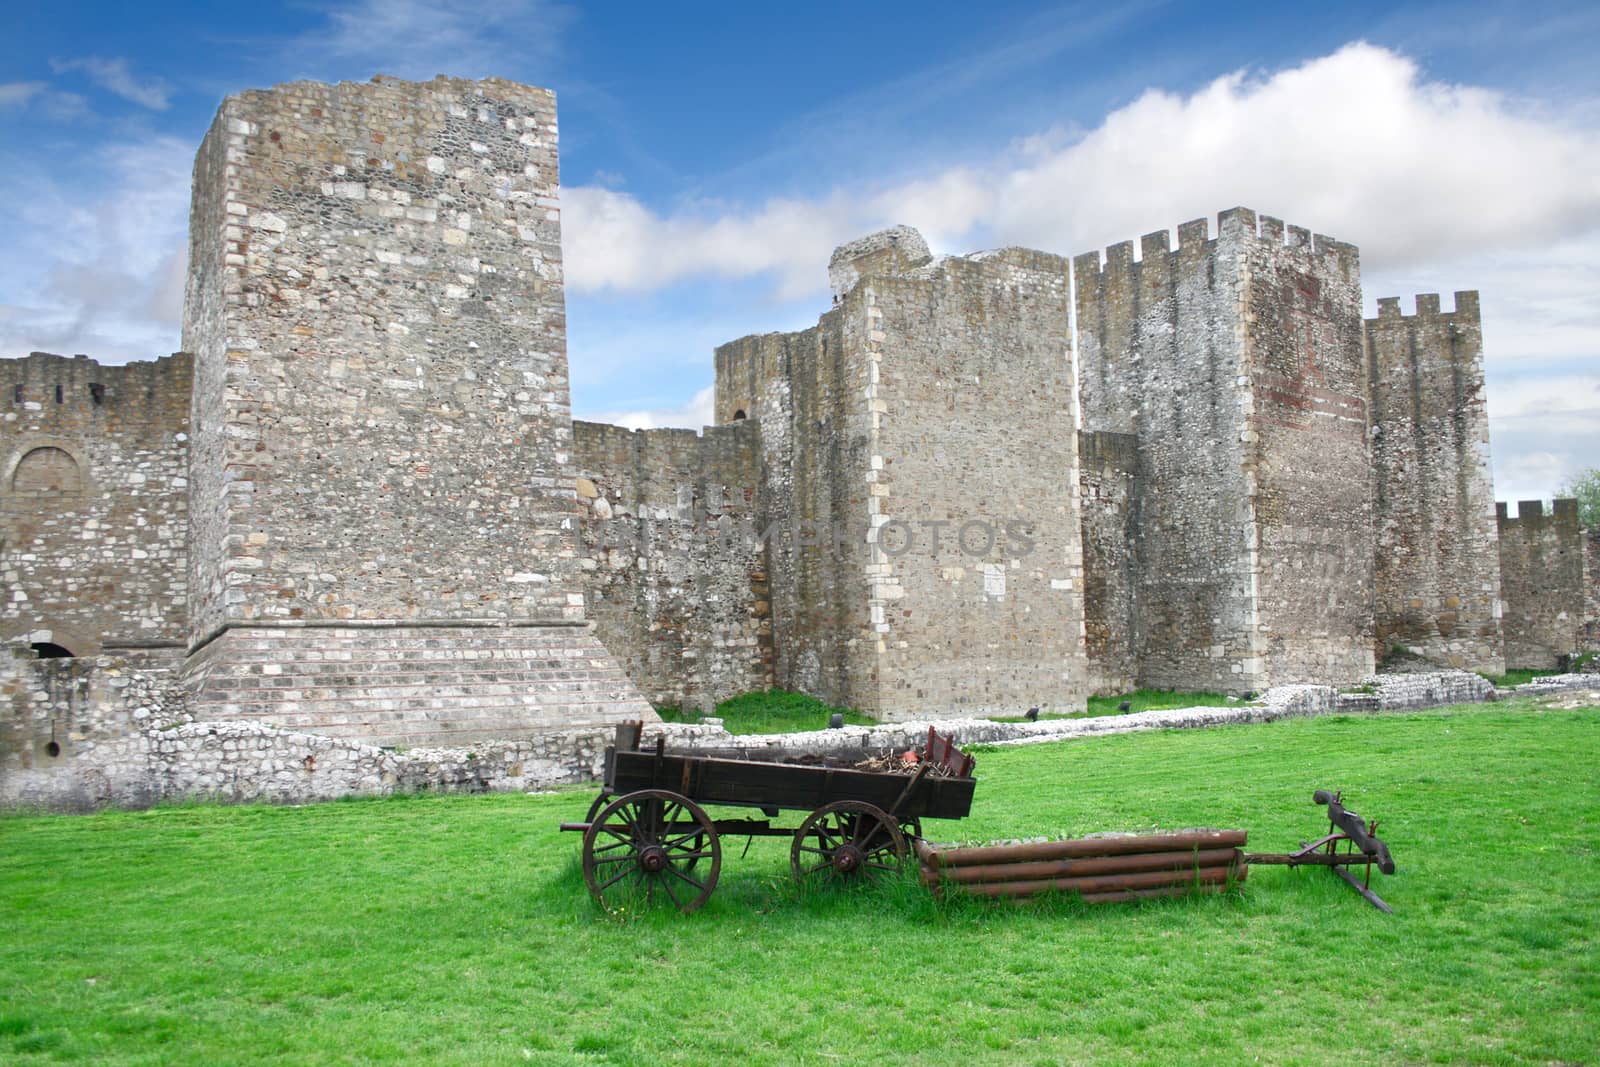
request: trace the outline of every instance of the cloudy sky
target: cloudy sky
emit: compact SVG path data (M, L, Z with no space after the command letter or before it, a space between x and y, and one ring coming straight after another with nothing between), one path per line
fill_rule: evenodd
M891 223L916 225L938 253L1020 244L1072 255L1241 203L1360 245L1369 315L1378 296L1427 292L1482 291L1496 484L1500 499L1547 496L1566 478L1600 461L1600 5L1368 4L983 3L559 4L535 0L313 0L141 5L10 0L0 18L0 358L42 349L120 362L166 354L178 345L189 172L194 152L222 95L299 78L501 76L554 88L559 95L573 400L577 414L643 425L697 425L708 417L712 346L746 333L808 326L827 305L825 262L833 245Z

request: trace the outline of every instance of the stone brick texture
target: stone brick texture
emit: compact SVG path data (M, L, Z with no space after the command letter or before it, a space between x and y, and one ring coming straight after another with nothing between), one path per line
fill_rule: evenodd
M1441 312L1437 294L1418 295L1415 315L1402 315L1397 298L1378 301L1378 317L1366 320L1365 331L1372 388L1373 469L1377 531L1375 566L1375 627L1380 653L1396 644L1439 663L1498 675L1506 667L1500 613L1500 550L1490 463L1478 293L1456 292L1454 312Z
M186 636L187 463L191 362L185 354L122 366L103 366L93 360L34 353L23 359L0 361L0 573L5 580L0 605L0 639L55 644L76 655L94 655L103 648L181 644Z
M1557 499L1550 510L1539 500L1518 501L1515 517L1503 503L1497 510L1506 666L1510 668L1556 669L1562 657L1578 651L1585 614L1584 572L1585 546L1575 499Z
M660 429L635 431L581 420L574 423L574 453L581 524L582 561L588 613L602 641L652 704L704 708L741 694L773 686L773 637L770 588L760 506L763 499L758 425L742 419L704 430Z
M197 156L184 346L195 354L194 495L189 674L199 712L219 720L245 717L392 743L522 736L536 730L654 714L584 624L565 336L555 101L551 92L498 80L412 83L381 77L368 84L294 83L226 99ZM264 679L263 651L282 657L283 671Z
M1133 435L1105 431L1079 433L1079 480L1084 571L1083 589L1088 687L1092 694L1116 694L1136 689L1139 674L1134 655L1133 633L1135 600L1134 541L1137 531L1138 441Z
M1240 208L1221 214L1214 239L1205 219L1180 225L1175 251L1165 230L1144 236L1137 261L1131 241L1075 258L1080 402L1085 431L1133 434L1138 443L1133 644L1141 685L1236 691L1307 676L1343 683L1370 672L1373 665L1371 621L1372 529L1358 259L1354 247Z

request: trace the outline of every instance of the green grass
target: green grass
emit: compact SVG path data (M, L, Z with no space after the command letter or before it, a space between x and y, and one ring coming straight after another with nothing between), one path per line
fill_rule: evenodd
M1322 832L1312 788L1343 788L1350 808L1380 818L1400 871L1376 886L1397 911L1383 916L1325 871L1258 868L1237 895L1093 909L941 906L907 883L866 896L798 893L787 884L787 842L727 840L721 885L701 913L601 913L582 891L576 836L556 833L559 820L581 818L593 792L402 799L280 808L182 807L81 817L0 818L0 1062L149 1064L381 1062L604 1064L1329 1063L1600 1063L1600 712L1544 710L1522 699L1464 709L1133 734L980 753L973 816L927 827L930 837L980 839L1206 825L1250 829L1252 848L1279 852Z
M765 734L820 730L826 728L833 713L844 713L844 723L854 725L873 725L877 721L854 710L831 706L822 701L804 694L777 690L745 694L717 704L716 715L724 720L724 729L733 734ZM662 719L671 722L698 722L700 717L697 710L670 706L657 709Z

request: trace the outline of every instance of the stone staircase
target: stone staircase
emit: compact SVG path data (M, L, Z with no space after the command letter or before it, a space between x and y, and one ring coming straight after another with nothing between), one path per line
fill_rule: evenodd
M605 726L627 719L657 720L654 712L588 626L325 628L232 627L194 653L187 664L186 680L193 696L192 709L198 721L255 721L286 730L361 740L383 746L454 746L527 737L547 730Z

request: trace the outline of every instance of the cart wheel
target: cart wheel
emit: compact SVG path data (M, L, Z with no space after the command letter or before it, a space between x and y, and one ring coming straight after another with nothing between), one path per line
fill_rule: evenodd
M641 790L611 801L591 821L583 842L582 868L585 881L593 897L604 906L607 893L614 897L643 890L646 900L653 903L658 892L685 914L701 907L714 888L720 871L720 840L713 824L701 808L683 796L666 790ZM700 858L709 858L709 870L698 876L690 872Z
M585 822L592 823L601 809L612 799L612 795L602 790L590 806L584 820Z
M900 870L907 851L907 844L895 818L873 805L861 801L845 800L831 803L811 813L795 833L791 850L791 865L796 880L803 883L811 879L858 882L870 882Z

